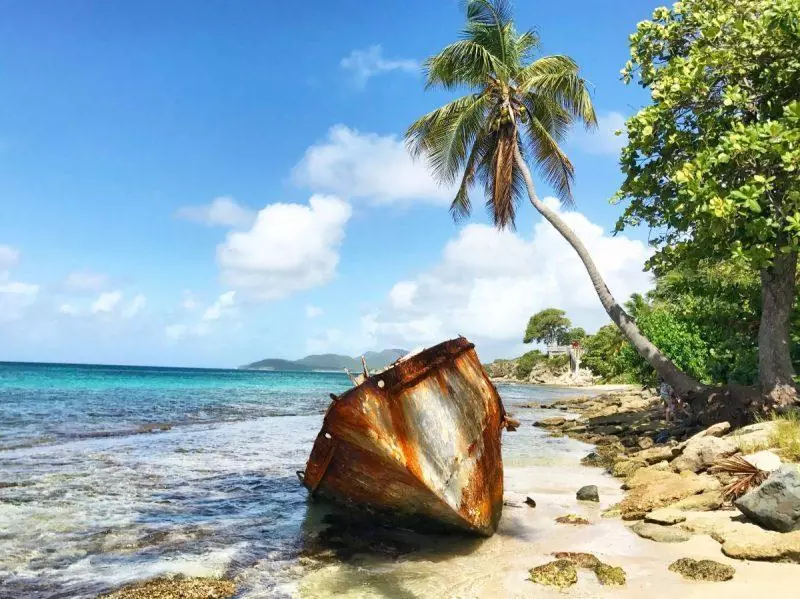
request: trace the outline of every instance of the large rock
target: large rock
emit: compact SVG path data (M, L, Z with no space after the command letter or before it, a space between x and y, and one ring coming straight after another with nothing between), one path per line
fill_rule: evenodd
M743 459L763 471L768 472L773 472L779 469L782 464L781 458L771 451L764 450L752 454L744 455Z
M671 508L664 508L655 510L645 516L645 522L655 524L667 526L686 521L686 516L681 512Z
M781 533L766 530L754 524L740 520L740 515L734 511L714 511L712 512L686 512L687 520L677 526L698 534L708 534L722 545L722 553L731 558L761 561L771 561L800 563L800 531Z
M577 500L582 501L586 501L599 502L599 496L598 489L596 485L588 485L583 487L582 487L577 491L576 496Z
M578 577L576 564L572 561L567 559L559 559L536 567L529 570L530 580L539 584L561 588L565 588L573 585L578 581Z
M777 422L773 421L766 421L743 427L726 436L725 439L735 444L740 451L747 453L770 446L773 435L777 426Z
M722 437L730 431L731 427L730 423L726 421L727 422L718 422L691 437L686 443L704 437Z
M710 490L702 493L698 495L694 495L681 500L670 506L671 509L682 511L711 511L720 509L724 502L723 494L717 490Z
M749 519L765 528L781 532L788 532L800 530L800 466L794 465L786 465L772 473L765 482L742 497L735 501L735 506L746 515Z
M627 495L618 505L621 515L646 513L658 508L664 507L686 498L710 490L719 485L718 481L709 476L700 476L690 472L679 474L646 468L638 471L626 481L625 486L630 490Z
M676 448L664 445L660 445L639 451L632 455L632 458L645 461L648 464L655 464L665 460L668 461L673 459L679 452Z
M534 422L534 427L547 428L557 428L562 426L566 424L567 419L560 417L551 417L538 421Z
M673 467L678 472L688 471L697 473L703 471L712 466L717 461L735 454L739 450L735 444L725 439L711 436L704 436L689 441L684 448L682 454L671 462Z
M619 478L626 478L632 475L638 470L646 467L647 463L641 460L623 459L622 460L616 461L611 469L612 475Z
M676 542L684 542L690 539L691 535L683 529L671 526L663 526L656 524L645 522L638 522L630 527L631 530L641 537L658 542L665 542L669 543Z

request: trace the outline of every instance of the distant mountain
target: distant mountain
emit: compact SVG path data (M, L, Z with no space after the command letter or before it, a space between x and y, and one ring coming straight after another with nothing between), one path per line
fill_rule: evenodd
M321 370L331 370L342 371L345 367L352 371L361 371L361 357L352 357L335 354L317 354L307 356L298 360L291 360L268 358L241 367L239 369L262 370L298 371ZM394 362L399 358L407 354L408 350L398 349L386 349L379 352L370 351L364 355L368 368L374 370L383 368Z

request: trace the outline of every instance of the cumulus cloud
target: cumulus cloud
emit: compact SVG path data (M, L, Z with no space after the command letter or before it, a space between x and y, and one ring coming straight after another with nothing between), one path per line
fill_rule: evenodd
M221 294L213 304L207 308L203 315L202 319L206 321L213 320L217 320L233 306L235 298L235 291L228 291L228 292Z
M432 177L424 161L411 159L402 140L394 135L383 136L373 133L363 133L340 124L330 128L325 139L309 147L301 161L294 167L292 177L297 184L320 192L331 193L348 198L362 198L381 204L422 201L443 204L451 202L454 193L453 189L440 187Z
M92 314L109 313L113 312L124 296L121 291L114 291L112 292L105 292L101 293L91 306L91 310Z
M311 305L306 305L306 316L310 319L315 318L322 315L323 311L321 308Z
M76 271L69 274L64 283L64 287L67 291L75 293L88 292L99 292L106 288L108 284L108 278L107 274L85 270L83 271Z
M606 322L607 318L582 264L573 250L550 225L542 221L535 225L532 236L528 238L509 231L499 231L487 225L472 224L465 227L445 246L440 260L435 266L412 279L398 282L391 290L384 305L362 318L362 330L377 346L406 346L432 343L460 334L508 352L518 345L528 318L537 311L550 307L565 309L575 325L594 330ZM627 299L632 292L645 292L651 285L650 277L641 269L650 251L644 243L622 236L611 237L579 212L561 212L556 199L548 198L547 203L559 212L587 246L610 287L620 301Z
M135 317L146 305L147 301L145 296L141 293L136 295L133 299L122 311L122 318L129 319Z
M383 55L382 45L373 45L368 48L353 50L348 56L341 59L340 66L352 75L353 82L357 88L363 88L371 77L378 75L395 71L400 72L414 73L419 71L419 63L412 59L386 59Z
M625 132L625 118L621 113L613 111L598 116L598 128L594 131L590 132L578 127L574 129L571 140L584 151L593 154L602 154L619 155L620 151L627 143L627 136ZM616 131L621 131L621 135L617 135Z
M217 197L210 204L198 206L186 206L179 209L176 213L177 218L212 226L222 226L234 228L246 228L252 225L255 218L255 212L250 209L239 204L232 197Z
M339 249L345 234L344 229L351 215L351 207L341 199L331 196L313 195L307 205L278 203L268 205L259 212L250 230L230 232L217 249L217 261L222 272L222 279L229 286L259 300L270 300L285 297L294 292L309 289L328 283L334 277L339 260Z
M2 271L13 268L18 264L20 253L18 249L7 245L0 245L0 271Z

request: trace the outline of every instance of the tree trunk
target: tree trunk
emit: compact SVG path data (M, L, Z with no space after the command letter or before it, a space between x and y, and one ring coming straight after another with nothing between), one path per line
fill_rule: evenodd
M614 298L604 281L588 251L581 241L559 216L545 205L537 196L531 175L518 146L515 149L515 159L524 177L531 202L536 210L549 222L553 225L578 254L586 269L602 304L609 316L636 350L676 392L680 396L685 396L691 393L697 393L704 389L702 385L682 371L641 333L634 321Z
M785 406L797 401L797 391L793 379L794 373L790 353L790 325L796 290L797 253L784 254L779 253L770 267L761 270L761 288L762 310L758 337L759 359L759 384L762 392L773 405Z

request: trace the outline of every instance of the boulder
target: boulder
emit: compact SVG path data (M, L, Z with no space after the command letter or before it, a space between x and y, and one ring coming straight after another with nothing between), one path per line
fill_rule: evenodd
M644 518L645 522L661 525L671 525L683 522L687 519L684 514L677 510L669 508L662 508L649 513Z
M722 437L730 431L731 427L730 422L720 422L714 424L702 431L692 436L686 443L688 443L694 440L704 437Z
M726 556L737 559L800 563L800 531L782 533L766 530L754 524L740 520L741 516L736 511L715 511L711 512L686 512L687 520L677 526L698 534L708 534L722 545L721 550Z
M582 501L588 501L599 502L599 496L598 489L596 485L588 485L583 487L582 487L577 491L576 496L577 500Z
M672 467L679 472L689 471L697 473L705 470L713 465L717 461L735 454L739 450L735 444L725 439L711 436L705 436L688 441L681 455L672 461Z
M683 529L671 526L663 526L646 522L638 522L629 529L641 537L658 542L667 542L667 543L688 541L691 537L689 533Z
M590 553L574 552L556 552L552 555L558 559L564 559L572 561L579 567L584 568L593 569L602 563L597 557Z
M671 505L670 508L679 511L711 511L720 509L724 502L723 494L717 490L711 490L700 494L691 496L681 500Z
M529 572L530 580L539 584L561 588L566 588L575 584L578 580L577 569L575 563L567 559L560 559L532 568Z
M769 447L777 425L776 421L767 421L742 427L726 436L725 439L735 444L740 451L749 452L756 447Z
M751 454L745 455L744 454L743 459L763 471L768 472L772 472L778 470L782 464L781 458L771 451L765 450Z
M611 470L612 475L619 478L627 478L633 474L638 470L647 466L646 461L631 459L624 459L615 462Z
M638 439L637 443L640 448L644 450L652 448L655 444L654 440L650 437L645 436Z
M618 505L619 509L622 514L646 513L658 508L664 507L686 498L712 489L714 484L719 485L718 481L710 477L701 476L688 472L678 474L646 468L638 471L626 481L626 487L631 490L627 495Z
M734 502L736 507L746 515L749 519L765 528L781 532L788 532L800 530L800 466L794 465L786 465L772 473L766 481Z
M536 506L536 501L528 495L525 500L525 504L526 504L530 507L535 508Z
M726 581L732 579L736 571L733 567L711 560L695 560L691 558L681 558L670 565L669 570L680 574L685 578L690 580L711 581Z
M672 460L675 456L679 454L679 451L672 447L664 445L660 445L639 451L632 455L632 459L642 460L651 465L665 460L667 461Z

